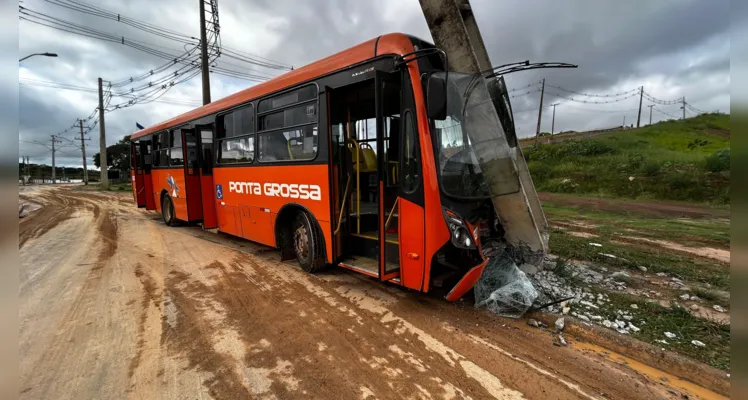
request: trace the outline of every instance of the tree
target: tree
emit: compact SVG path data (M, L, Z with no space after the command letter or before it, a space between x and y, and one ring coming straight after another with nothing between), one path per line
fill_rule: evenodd
M127 176L131 167L130 162L130 149L131 145L130 136L127 135L117 143L107 147L107 163L109 170L115 170L119 171L120 176ZM96 167L100 167L100 152L93 155L94 164Z

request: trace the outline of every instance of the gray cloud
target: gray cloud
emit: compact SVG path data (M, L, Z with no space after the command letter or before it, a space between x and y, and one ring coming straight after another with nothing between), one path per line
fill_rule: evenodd
M540 70L507 76L508 87L521 87L545 78L548 82L575 91L595 93L619 92L644 85L646 91L659 98L673 99L684 95L698 109L728 111L730 98L730 4L727 0L701 1L662 0L655 2L591 2L586 0L550 1L511 1L473 0L473 7L494 64L524 60L573 62L581 66L574 70ZM401 31L429 40L430 36L417 0L386 0L375 2L340 0L299 1L293 0L221 0L222 44L298 67L387 32ZM107 43L21 22L19 53L54 51L61 55L58 59L29 58L22 66L21 76L95 88L97 76L115 80L137 75L166 62L161 59L115 43ZM25 86L20 87L19 135L23 141L46 140L49 134L68 128L77 118L86 116L96 107L96 94ZM198 36L198 14L193 2L173 0L148 1L142 0L127 1L103 0L96 2L100 7L186 34ZM637 98L607 105L578 104L555 96L548 90L546 105L557 101L556 130L581 129L619 125L626 114L627 123L636 117ZM56 7L40 0L24 0L24 6L103 31L152 44L166 51L179 52L181 45L113 22ZM135 130L135 122L148 125L189 110L187 106L153 103L107 113L108 144ZM539 95L538 91L512 99L521 136L534 135ZM214 100L255 83L216 75L211 77ZM200 101L200 87L198 78L172 89L166 97ZM42 146L19 143L21 155L43 153ZM246 70L272 74L277 72L226 59ZM80 165L80 157L60 155L60 163ZM90 135L91 156L98 147L98 130ZM544 110L543 130L550 130L550 107ZM662 111L680 115L677 106L658 106ZM40 156L34 161L49 162L49 157Z

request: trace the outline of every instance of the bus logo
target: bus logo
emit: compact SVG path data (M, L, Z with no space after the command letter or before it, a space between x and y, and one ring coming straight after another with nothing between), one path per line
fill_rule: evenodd
M237 182L229 181L229 191L240 194L259 195L263 195L273 197L282 197L286 198L307 200L308 199L317 201L321 201L321 189L319 185L274 183L269 182L262 184L255 182Z
M179 188L176 182L173 177L169 174L166 180L171 192L171 197L178 198L179 196Z

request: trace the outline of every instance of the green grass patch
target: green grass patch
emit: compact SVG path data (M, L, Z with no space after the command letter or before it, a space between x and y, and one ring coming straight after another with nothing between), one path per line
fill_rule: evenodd
M607 265L635 269L639 266L645 266L650 273L664 272L669 275L696 282L708 283L719 289L729 290L730 280L729 266L684 254L664 251L656 248L614 243L604 237L589 239L572 236L561 230L555 229L550 236L550 249L551 253L567 259L585 260ZM615 254L616 258L608 257L600 253ZM602 244L602 247L592 246L590 242Z
M730 246L730 221L717 219L660 218L628 212L610 212L588 209L576 206L561 206L555 205L551 202L543 202L543 208L549 221L553 222L580 223L585 223L597 226L596 233L609 239L612 235L636 236L660 240L674 241L686 245L702 246L713 245Z
M665 121L642 128L603 135L587 139L573 140L550 144L534 144L525 148L525 154L536 188L540 191L581 194L604 197L673 200L720 204L729 204L730 132L729 115L707 114L681 121Z
M628 295L617 293L607 293L611 303L606 303L605 307L612 313L617 309L635 311L630 308L630 304L635 303L640 307L633 313L636 317L632 322L642 329L637 333L631 333L634 337L644 340L657 346L667 348L723 370L730 370L730 326L721 324L693 316L684 308L675 306L668 308L654 303L644 302ZM678 335L676 340L667 339L663 334L667 331ZM692 344L691 340L698 340L704 343L706 347L699 347ZM660 339L666 340L669 344L665 345L654 341ZM641 321L645 320L646 324L640 325Z

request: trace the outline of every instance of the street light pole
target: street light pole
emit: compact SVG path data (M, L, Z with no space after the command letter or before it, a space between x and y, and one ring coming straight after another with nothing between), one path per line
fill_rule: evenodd
M20 59L19 58L19 62L20 62L33 56L39 55L49 57L58 57L58 55L56 53L52 53L46 52L44 53L34 53Z

